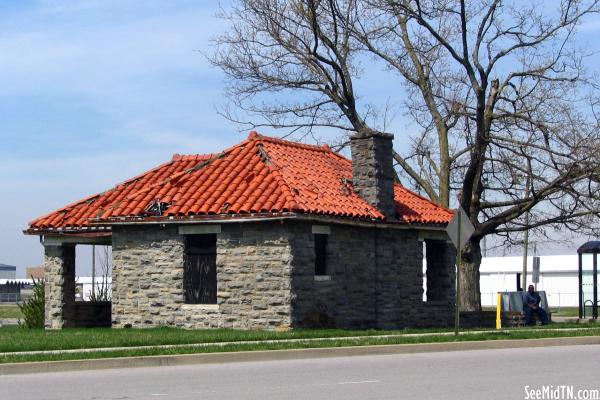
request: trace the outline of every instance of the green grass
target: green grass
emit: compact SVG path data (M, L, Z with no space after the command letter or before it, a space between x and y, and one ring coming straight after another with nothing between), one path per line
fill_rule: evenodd
M14 319L23 318L23 313L22 315L21 311L17 305L12 304L10 305L0 305L0 319Z
M75 349L109 347L154 346L173 344L186 344L278 339L322 338L341 337L342 339L305 342L277 343L252 343L202 347L155 348L67 354L23 355L0 355L0 363L84 359L118 357L244 351L353 346L397 344L449 342L473 340L522 339L575 336L600 336L600 326L592 325L562 324L553 324L549 327L539 328L534 330L516 329L509 331L495 331L491 329L483 333L467 333L457 337L451 335L441 336L376 338L377 335L448 332L452 329L387 331L369 330L342 330L338 329L316 330L296 330L289 332L246 331L234 330L185 330L173 328L131 329L66 329L59 331L47 331L40 329L27 330L16 327L0 327L0 352L10 352L40 350ZM360 341L342 338L349 336L365 336ZM555 331L551 328L570 328L578 328L573 331Z
M452 335L420 337L401 337L378 339L371 333L389 334L389 331L345 331L335 330L299 331L276 334L288 337L324 337L335 332L337 335L344 332L352 332L352 336L357 336L361 332L367 332L364 339L359 341L347 339L342 339L330 341L317 341L311 342L233 344L224 346L163 348L136 349L116 351L64 354L30 355L0 355L0 363L36 361L47 361L142 356L161 355L191 354L221 352L269 350L355 346L397 344L434 343L485 340L522 339L575 336L600 336L600 328L594 326L590 327L579 326L575 331L559 332L547 329L500 331L491 331L483 333L467 333L456 337ZM230 338L244 336L242 331L222 331L220 336ZM169 337L168 332L174 329L163 329L152 330L155 334L160 333L162 337ZM209 337L206 331L185 331L180 333L202 333ZM135 330L125 330L136 337L140 333ZM246 332L248 338L257 337ZM66 329L67 335L75 332ZM5 333L0 329L0 337ZM180 338L186 335L175 335Z
M108 347L122 347L223 342L284 339L323 338L357 336L368 336L394 334L449 332L453 329L410 329L393 331L328 329L310 330L299 329L287 332L280 332L256 330L211 329L203 330L187 330L175 328L119 329L102 328L84 329L75 328L59 330L29 329L24 329L14 326L0 327L0 352L76 349Z
M559 309L552 309L552 316L573 317L578 317L579 315L579 311L578 307L563 307Z

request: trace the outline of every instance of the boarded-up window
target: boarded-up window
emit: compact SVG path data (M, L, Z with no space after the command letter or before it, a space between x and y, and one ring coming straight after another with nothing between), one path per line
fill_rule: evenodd
M315 250L315 275L327 275L327 234L314 234Z
M186 235L184 280L185 302L189 304L216 304L217 300L216 248L216 234L202 234L200 235Z

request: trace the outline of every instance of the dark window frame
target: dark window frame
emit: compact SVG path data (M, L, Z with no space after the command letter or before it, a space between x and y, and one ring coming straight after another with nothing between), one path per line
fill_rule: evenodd
M327 248L328 234L313 234L315 253L315 268L314 270L315 276L328 276L327 253Z
M217 283L216 260L216 234L195 234L191 235L185 235L183 287L185 304L217 304Z

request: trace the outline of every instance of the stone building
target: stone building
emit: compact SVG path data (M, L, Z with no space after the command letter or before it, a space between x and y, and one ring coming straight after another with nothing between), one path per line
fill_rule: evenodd
M252 132L246 140L218 154L173 156L172 160L109 190L87 198L31 222L25 234L41 235L45 253L46 327L54 329L78 325L74 293L75 245L80 244L112 245L112 327L173 326L191 328L283 329L305 326L332 326L354 328L398 328L412 326L443 326L451 323L454 309L454 251L444 231L453 213L402 187L395 179L392 155L392 135L366 132L351 137L352 162L325 146L313 146L264 136Z

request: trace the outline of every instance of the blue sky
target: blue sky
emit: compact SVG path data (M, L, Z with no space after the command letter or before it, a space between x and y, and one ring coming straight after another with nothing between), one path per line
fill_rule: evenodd
M207 64L200 51L207 49L209 38L223 25L214 17L218 2L178 1L15 1L0 1L0 180L2 184L1 209L6 210L0 229L0 262L16 265L24 271L24 266L42 263L42 249L36 237L26 237L20 233L29 220L79 198L108 188L116 183L166 160L174 153L200 153L217 151L242 139L244 135L216 114L214 107L221 103L221 74Z
M173 153L202 153L218 151L243 139L247 135L215 113L215 108L225 103L222 94L223 76L208 64L201 52L209 50L210 38L225 27L217 17L218 1L108 0L2 0L0 4L0 208L3 214L0 230L0 262L18 266L21 276L26 265L39 265L42 261L42 250L37 237L25 236L21 233L29 220L80 198L109 188L116 183L169 159ZM397 95L397 82L390 82L389 76L374 69L365 71L365 77L358 86L359 93L381 104ZM583 28L582 45L588 46L600 29L600 21L591 21ZM405 120L395 123L395 129L410 129Z

